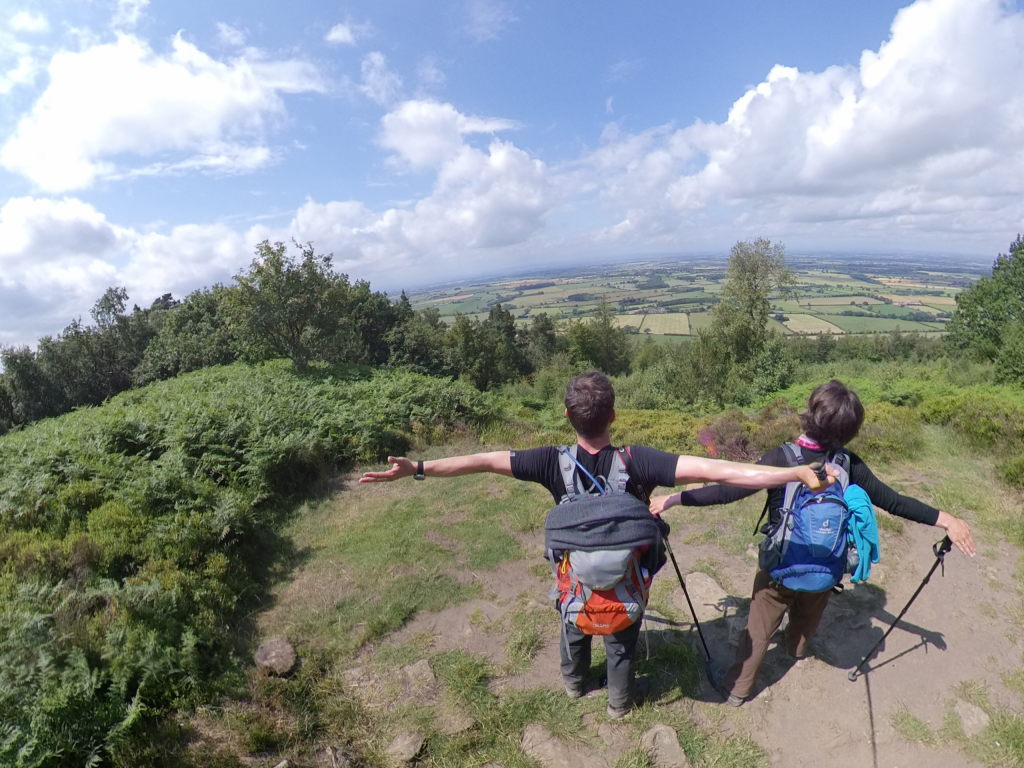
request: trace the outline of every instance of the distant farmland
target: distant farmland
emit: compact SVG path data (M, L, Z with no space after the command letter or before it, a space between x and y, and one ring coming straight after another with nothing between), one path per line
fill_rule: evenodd
M691 335L709 326L725 272L725 256L634 263L588 271L577 269L475 283L461 283L408 294L415 309L435 308L448 323L459 313L482 320L496 304L513 313L519 325L528 325L534 316L545 313L560 323L587 318L604 302L611 306L618 324L642 335L668 338ZM956 304L956 295L986 271L982 261L972 270L937 259L902 257L788 257L787 262L798 278L794 294L773 297L771 328L788 335L865 334L895 331L941 334Z

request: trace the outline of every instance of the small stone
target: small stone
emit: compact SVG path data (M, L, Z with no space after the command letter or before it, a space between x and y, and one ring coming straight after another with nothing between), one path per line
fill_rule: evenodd
M290 764L288 760L282 760L273 767L276 768L289 768Z
M257 667L279 676L287 675L296 665L298 658L293 645L284 637L275 637L260 645L255 655L255 660Z
M988 714L978 706L965 701L960 700L956 702L954 709L960 721L965 734L968 738L972 738L980 734L987 728L990 723L990 718Z
M398 735L387 748L387 753L389 757L393 762L401 764L408 763L415 759L422 749L425 742L423 735L417 732L405 732Z
M677 734L670 726L662 724L656 724L641 737L640 746L650 754L654 768L689 768L689 762L679 743Z
M442 703L442 707L438 710L435 720L439 731L448 735L453 735L466 732L472 728L476 723L475 719L465 711L454 705Z
M597 726L598 735L607 748L613 760L617 760L620 755L625 752L630 745L631 737L631 729L626 725L619 723L611 723L604 721Z
M698 620L703 623L722 618L732 603L727 593L707 574L700 572L694 572L686 575L685 582ZM682 603L683 609L688 612L688 607L685 602L685 597L680 593L679 599Z
M609 768L609 762L596 752L583 745L570 747L564 742L556 738L541 725L536 723L527 726L522 739L521 746L524 752L544 768L579 768L583 766L590 768Z
M422 659L414 663L406 666L401 669L410 686L416 689L420 689L432 687L436 682L436 677L429 663L426 659Z
M757 560L759 556L759 548L754 544L752 543L747 545L746 551L746 555L753 560Z
M317 768L351 768L351 762L347 757L332 746L327 746L316 751L316 761Z

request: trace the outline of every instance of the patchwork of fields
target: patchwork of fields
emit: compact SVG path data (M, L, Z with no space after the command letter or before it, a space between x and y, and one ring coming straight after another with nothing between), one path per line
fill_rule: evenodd
M565 323L592 315L604 301L614 310L618 324L633 333L670 338L688 336L708 327L725 276L726 260L724 256L630 263L581 272L581 268L477 283L460 283L409 294L416 309L433 308L448 322L460 313L483 320L496 304L513 313L519 324L528 324L533 316L544 313ZM941 334L956 305L956 295L989 270L987 262L899 256L825 257L789 257L787 261L797 278L792 294L772 296L773 328L787 335L862 334L897 331Z

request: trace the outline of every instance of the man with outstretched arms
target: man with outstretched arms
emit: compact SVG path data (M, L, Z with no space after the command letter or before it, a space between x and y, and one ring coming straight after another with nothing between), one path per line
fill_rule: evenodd
M556 504L573 498L575 493L593 493L614 476L623 491L646 503L655 486L671 487L688 482L715 482L748 489L774 488L795 480L816 488L832 480L830 476L823 482L809 466L778 468L673 454L640 445L618 449L612 446L609 431L615 418L613 386L608 378L595 370L571 379L565 394L565 413L577 434L577 447L567 450L552 446L523 450L486 452L418 462L404 457L388 457L389 470L364 473L359 482L391 481L412 476L418 480L488 472L539 483L549 490ZM628 713L635 700L633 658L641 622L637 620L627 628L605 636L608 665L609 716L616 720ZM567 693L574 698L582 695L589 666L591 637L570 626L563 630L561 669ZM567 488L564 456L572 452L575 468L570 469L572 488ZM621 461L625 472L612 465Z

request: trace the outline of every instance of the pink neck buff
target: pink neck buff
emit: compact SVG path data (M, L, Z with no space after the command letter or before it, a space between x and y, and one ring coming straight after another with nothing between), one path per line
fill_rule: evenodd
M800 447L815 451L822 451L825 449L817 442L803 434L801 434L795 441L796 445L800 446Z

